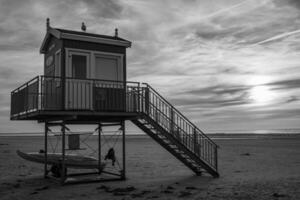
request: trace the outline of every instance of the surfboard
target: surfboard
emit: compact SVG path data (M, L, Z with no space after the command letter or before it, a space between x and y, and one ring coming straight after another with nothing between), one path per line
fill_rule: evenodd
M99 169L98 163L99 164L98 160L96 158L78 155L72 154L66 154L65 157L65 166L68 168L92 169ZM29 161L37 163L44 164L45 162L45 153L41 153L33 152L27 153L17 150L17 154L22 158ZM57 165L61 164L62 158L62 154L60 153L47 153L47 164L52 165ZM101 169L104 169L105 165L105 163L101 163L100 166Z

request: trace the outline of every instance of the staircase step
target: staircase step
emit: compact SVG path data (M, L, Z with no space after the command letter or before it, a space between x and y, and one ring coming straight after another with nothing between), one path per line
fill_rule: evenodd
M159 123L150 117L149 118L142 116L143 118L136 120L132 120L134 124L135 124L143 130L150 136L181 161L188 167L194 171L197 175L201 175L204 169L215 177L218 177L218 172L212 168L204 161L202 162L201 158L194 154L192 149L188 148L185 138L179 138L175 135L168 132L162 127L160 127Z

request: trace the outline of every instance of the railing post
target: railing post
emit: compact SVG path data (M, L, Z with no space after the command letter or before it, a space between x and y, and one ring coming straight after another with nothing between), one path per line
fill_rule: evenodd
M43 109L42 104L43 106L43 99L42 94L43 90L42 86L43 88L42 83L43 85L42 80L43 82L42 76L39 76L38 78L39 84L38 88L39 86L38 92L39 90L38 94L39 92L38 96L39 94L39 103L38 101L39 106L38 104L39 109L43 110L41 109Z
M123 83L123 87L122 100L120 101L124 101L120 104L122 105L121 111L122 109L122 112L126 112L127 102L127 98L126 98L128 89L127 87L127 83L124 79ZM113 84L112 89L114 85L114 84L113 82L112 86ZM115 87L118 88L119 88L119 86ZM113 98L115 98L114 96Z
M28 107L29 107L28 103L29 105L29 95L28 86L29 86L27 81L26 86L25 90L24 88L25 92L25 111L27 114L28 111Z
M12 105L13 103L13 96L12 98L13 93L11 91L10 100L10 117L12 117L13 113L13 109L12 111L13 107Z
M63 76L59 77L61 82L61 109L64 110L66 109L66 104L65 106L66 102L66 91L67 93L66 87L66 83L67 79L62 75Z
M39 78L37 78L37 80L36 87L37 87L35 91L36 91L35 97L34 102L35 100L34 105L35 105L34 108L36 108L38 111L38 103L39 89Z
M40 79L41 79L40 83L41 91L40 99L41 97L41 110L44 110L45 108L44 104L45 104L44 89L45 89L44 86L45 88L44 83L44 78L42 75Z
M95 80L92 80L91 93L92 93L91 96L92 96L91 105L93 111L96 111L96 88L95 90L96 86ZM99 126L100 128L100 123ZM126 104L126 101L125 102Z
M145 110L146 114L149 114L149 96L150 98L149 92L149 88L148 85L145 89Z
M140 83L138 83L138 87L137 96L138 105L137 110L139 112L141 112L141 105L140 92Z
M215 151L214 152L214 162L215 160L214 164L215 162L215 168L217 172L218 170L218 147L216 146L214 146Z
M141 87L140 95L139 96L141 104L140 112L144 112L144 104L145 106L144 99L144 87Z
M169 106L170 112L170 131L173 135L174 133L174 111L171 106L170 108Z
M137 112L135 111L138 111L138 103L137 99L136 88L132 87L131 90L131 99L133 110L133 111Z
M195 126L193 129L193 138L194 152L195 153L198 155L199 151L198 153L198 148L197 135L197 131Z

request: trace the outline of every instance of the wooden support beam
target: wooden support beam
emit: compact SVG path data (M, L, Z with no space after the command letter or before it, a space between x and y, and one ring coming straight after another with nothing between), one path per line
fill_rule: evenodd
M122 126L122 122L112 123L103 123L102 121L101 125L102 127L107 126L120 126L118 125Z
M38 120L38 123L43 123L47 121L47 122L52 123L50 122L54 123L58 121L60 121L65 120L63 121L71 120L75 120L77 119L77 115L68 115L64 116L64 115L57 117L57 114L55 117L55 115L51 117L50 116L46 118L48 119L42 119ZM53 111L53 113L54 115L56 111Z
M123 153L122 158L123 158L122 162L123 166L122 173L122 177L121 177L124 181L126 178L126 156L125 141L125 122L124 119L121 123L122 135L122 155Z
M100 174L102 172L101 161L101 147L102 149L101 144L101 137L102 127L100 122L98 125L98 173Z
M62 153L61 168L61 184L65 184L64 183L66 179L66 173L65 175L66 170L64 169L66 169L65 164L65 131L66 127L63 121L62 128Z
M45 153L44 159L45 157L44 164L44 178L47 178L48 171L47 162L48 146L48 130L49 132L48 124L49 123L45 122L44 131L44 155Z

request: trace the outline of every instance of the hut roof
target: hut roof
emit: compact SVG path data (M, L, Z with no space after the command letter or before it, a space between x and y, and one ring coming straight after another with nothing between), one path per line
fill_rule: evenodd
M58 39L66 39L82 41L96 43L108 44L113 45L127 47L131 47L131 42L117 36L111 36L98 34L69 30L49 27L46 34L42 44L40 48L40 53L45 53L47 44L52 36L57 38Z

